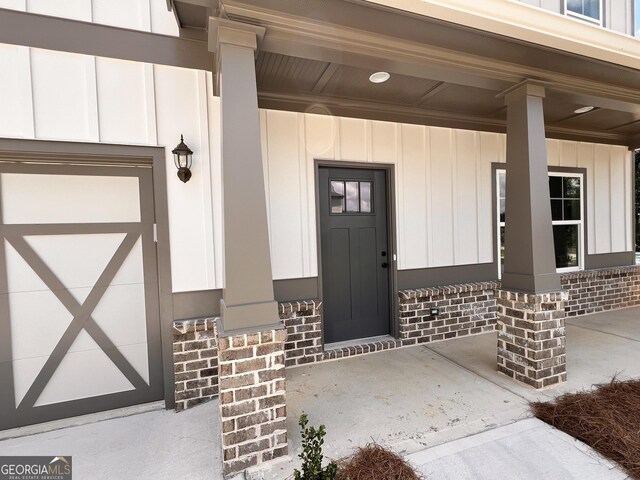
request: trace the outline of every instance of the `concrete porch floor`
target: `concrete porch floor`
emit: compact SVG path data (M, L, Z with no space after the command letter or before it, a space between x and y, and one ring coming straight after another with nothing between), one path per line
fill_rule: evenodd
M572 450L573 440L536 420L529 419L528 401L536 399L545 399L607 381L616 373L619 378L640 377L640 307L567 320L568 383L556 388L540 392L518 384L496 372L496 333L488 334L289 369L287 375L288 426L291 461L275 465L269 476L286 479L297 465L301 442L297 420L303 410L308 414L313 425L326 424L325 456L338 458L373 440L404 454L431 479L519 478L581 478L616 479L625 477L584 446ZM217 400L181 413L156 411L14 439L0 441L0 455L73 455L75 479L161 479L166 478L221 479L219 418ZM526 452L534 444L542 451L543 442L548 451L562 451L557 457L548 456L544 472L531 469L537 457ZM521 476L526 471L538 476Z

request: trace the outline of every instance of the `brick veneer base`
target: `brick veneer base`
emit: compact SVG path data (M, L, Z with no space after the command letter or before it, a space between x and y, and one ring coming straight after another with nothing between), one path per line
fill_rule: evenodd
M498 371L538 389L554 385L566 381L566 354L565 349L564 302L567 297L566 292L535 294L520 293L498 290L495 295L498 306Z
M568 291L569 298L565 305L566 316L576 316L629 307L640 305L640 266L621 267L568 273L561 276L562 286L564 290Z
M174 322L173 337L173 352L175 379L175 410L180 411L199 404L212 398L218 394L218 353L215 322L213 319L199 319L195 320L184 320Z
M282 329L230 336L220 336L218 340L219 358L220 407L222 426L223 472L226 476L243 471L245 469L287 454L285 375L285 365L284 344L286 337L286 329Z

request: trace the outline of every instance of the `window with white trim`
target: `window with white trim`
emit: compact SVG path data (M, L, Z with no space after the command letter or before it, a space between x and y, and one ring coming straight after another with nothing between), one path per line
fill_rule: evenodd
M567 15L576 17L599 24L602 22L602 0L565 0L565 12Z
M584 268L584 206L583 175L578 173L549 172L549 185L556 265L558 272L578 271ZM505 227L506 191L506 170L496 170L497 222L498 257L499 277L501 278L504 264L505 246L505 240L504 235Z
M640 38L640 0L634 0L634 34L636 38Z

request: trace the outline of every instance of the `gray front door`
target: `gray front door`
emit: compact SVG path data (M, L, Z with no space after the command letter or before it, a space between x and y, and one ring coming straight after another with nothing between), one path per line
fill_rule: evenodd
M154 241L154 212L151 168L89 165L0 163L0 412L0 430L159 400L163 398L156 247Z
M384 170L321 167L319 171L322 277L325 343L329 343L390 334L389 290L389 261L387 219L386 174Z

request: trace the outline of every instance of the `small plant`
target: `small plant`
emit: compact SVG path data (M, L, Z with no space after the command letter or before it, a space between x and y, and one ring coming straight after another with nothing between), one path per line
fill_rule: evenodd
M334 480L338 470L337 464L333 461L323 468L322 463L323 457L322 453L323 439L326 433L324 425L320 425L317 429L313 427L307 427L308 423L308 419L307 415L303 413L300 417L299 424L301 428L303 450L298 457L303 461L302 468L302 472L294 468L294 480Z

